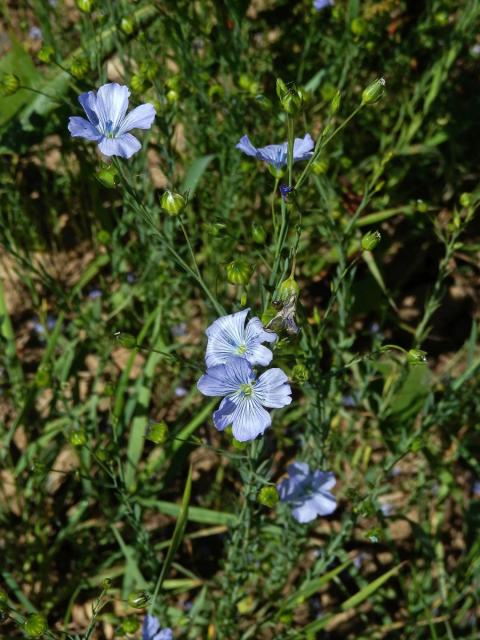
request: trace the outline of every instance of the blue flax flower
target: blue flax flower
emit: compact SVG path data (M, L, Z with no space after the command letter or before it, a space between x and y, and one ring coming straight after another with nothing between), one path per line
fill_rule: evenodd
M78 99L87 116L88 120L82 117L74 116L69 118L68 129L73 137L82 137L91 141L97 142L100 150L105 156L120 156L124 158L129 158L141 148L141 143L129 131L135 128L142 129L149 129L153 123L155 112L154 106L148 103L140 105L126 115L130 92L127 87L114 83L102 85L97 92L91 91L81 94Z
M315 519L318 515L323 516L331 514L336 508L336 498L328 491L335 485L336 481L333 473L319 470L311 472L308 464L303 462L296 462L288 466L288 478L283 479L277 486L281 502L289 503L292 507L292 516L300 523L307 523Z
M320 11L330 6L334 6L334 1L332 0L314 0L313 4L314 8L318 11Z
M157 618L154 616L147 614L144 619L142 630L142 640L173 640L173 633L170 628L160 629L160 624Z
M213 413L213 420L216 428L221 431L231 425L234 437L242 442L254 439L265 431L271 424L271 417L264 407L271 408L280 408L291 404L291 389L288 383L287 375L279 368L273 368L266 371L257 379L252 367L248 361L240 357L232 357L226 363L210 367L197 383L198 388L205 396L224 396L218 410Z
M244 358L253 365L257 364L265 366L271 362L273 355L269 349L260 343L265 342L275 342L277 337L275 333L266 331L258 317L251 318L245 326L246 317L251 309L247 308L236 313L218 318L206 330L208 341L206 352L206 363L208 367L224 364L232 357L240 357Z
M255 148L246 134L235 147L247 155L266 162L278 170L287 165L288 142L277 145L271 145L261 148ZM293 158L294 162L306 160L312 156L315 143L308 132L303 139L297 137L294 141Z

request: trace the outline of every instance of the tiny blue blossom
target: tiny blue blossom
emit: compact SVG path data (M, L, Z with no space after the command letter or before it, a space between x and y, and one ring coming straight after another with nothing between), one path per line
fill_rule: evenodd
M97 142L100 150L105 156L119 156L125 158L129 158L141 148L141 143L129 131L135 128L142 129L150 129L155 116L155 110L152 104L146 103L135 108L126 116L130 92L127 87L114 83L108 83L99 88L97 92L91 91L81 94L78 99L87 116L88 120L82 117L73 116L69 118L68 129L73 137L82 137L91 141Z
M88 295L89 299L94 300L102 297L103 293L101 290L97 289L94 289L90 291Z
M265 431L271 424L271 417L264 407L271 408L281 408L291 404L291 390L287 376L280 368L273 368L266 371L257 379L252 367L246 359L239 357L231 357L226 363L210 367L197 383L198 388L205 396L224 396L218 410L213 413L214 426L221 432L231 425L233 434L237 440L242 442L254 439Z
M160 629L160 624L157 618L154 616L147 614L144 619L142 627L142 640L173 640L173 632L170 628Z
M281 196L283 200L286 200L289 194L293 192L294 188L285 184L281 184L279 188Z
M29 38L33 40L42 40L43 36L42 31L38 26L32 26L29 31Z
M236 313L219 318L207 328L206 333L208 340L206 352L206 360L207 368L226 363L232 357L240 357L244 358L253 365L259 365L266 366L271 362L273 355L271 351L260 343L267 342L273 343L277 338L276 334L265 330L259 318L255 317L249 320L245 327L245 322L250 309L248 308Z
M296 462L288 466L288 478L284 478L277 486L281 502L289 503L292 507L292 516L300 523L307 523L313 520L318 516L330 515L336 508L336 498L328 491L337 483L333 473L319 470L311 472L308 464L303 462Z
M332 0L314 0L313 4L314 8L318 11L320 11L326 8L334 5L334 1Z
M288 142L281 144L271 145L261 148L254 147L247 135L244 135L235 147L247 155L258 159L268 163L278 170L287 165ZM303 139L297 137L294 141L293 158L294 162L305 160L309 159L313 154L314 142L308 132Z

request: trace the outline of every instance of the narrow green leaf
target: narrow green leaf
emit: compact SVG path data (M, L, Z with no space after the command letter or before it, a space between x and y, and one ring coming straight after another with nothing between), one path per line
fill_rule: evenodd
M192 196L196 189L201 178L209 165L215 156L213 155L207 155L193 161L188 170L184 180L181 186L182 193L188 191L190 196Z
M346 611L357 606L362 603L374 593L387 581L399 571L406 563L403 562L398 565L379 577L369 584L364 587L354 595L342 603L341 608L342 611Z
M285 601L281 604L280 613L287 609L290 609L295 607L306 599L310 597L344 570L353 563L353 558L346 561L320 577L305 582L298 591L293 594Z
M150 605L149 612L152 613L155 605L156 600L174 557L183 537L188 518L189 504L191 495L192 477L192 467L190 466L184 490L180 511L172 537L170 546L165 559L155 587L154 593Z
M188 520L204 524L234 526L237 524L237 516L233 514L197 507L190 507L188 511ZM182 507L178 504L166 501L151 499L145 499L139 498L138 501L142 506L158 509L161 513L175 517L180 515Z

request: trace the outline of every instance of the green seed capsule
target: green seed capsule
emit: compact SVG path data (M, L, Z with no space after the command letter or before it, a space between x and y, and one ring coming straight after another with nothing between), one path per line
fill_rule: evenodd
M133 634L138 630L140 626L140 622L135 618L129 617L131 618L126 618L122 623L122 628L125 633L129 634Z
M30 615L24 624L24 630L28 637L33 638L38 638L45 634L48 629L48 624L46 619L43 614L38 613Z
M407 360L409 364L414 365L421 365L427 363L427 352L419 349L410 349L407 354Z
M364 251L373 251L381 240L381 235L377 230L372 232L367 232L363 237L361 242L361 246Z
M90 70L90 66L89 62L87 58L83 56L74 59L70 66L70 72L75 78L80 80L84 78Z
M376 80L365 89L362 94L362 104L366 105L375 103L381 99L384 93L386 83L384 78L380 78Z
M120 28L125 35L130 35L133 33L135 26L134 20L130 17L123 17L120 24Z
M142 75L138 74L136 74L131 77L130 82L130 86L133 92L137 94L143 93L145 89L145 81Z
M91 13L94 4L94 0L76 0L76 4L78 8L81 11L85 13Z
M186 201L185 197L178 193L167 190L163 194L161 198L161 206L164 211L169 215L174 216L178 215L184 209L186 205Z
M300 289L298 285L292 275L290 277L283 281L280 285L278 289L278 294L277 298L282 302L286 302L290 300L293 296L297 297L299 295Z
M309 377L309 373L307 367L301 363L297 363L293 368L291 377L293 382L297 384L301 385L308 381Z
M38 59L42 62L47 64L51 62L53 59L55 55L55 51L54 51L53 47L44 45L40 50L37 55Z
M251 266L244 258L240 258L233 261L227 265L226 269L227 275L227 279L231 284L240 285L246 285L250 281L253 271Z
M258 244L264 244L266 239L266 232L263 226L253 223L252 226L252 237L254 241Z
M163 421L150 425L146 438L152 442L156 444L162 445L168 440L169 434L169 429L167 424Z
M267 507L271 508L275 507L279 500L279 495L276 487L272 486L263 486L260 490L257 496L257 501L261 504Z
M117 169L112 165L105 165L100 168L96 175L97 180L104 186L108 188L114 188L118 185L119 181L119 175Z
M150 600L149 594L145 591L135 591L130 593L127 600L129 605L133 608L141 609L145 608L148 604Z
M86 433L84 429L76 429L70 433L69 437L69 441L72 446L79 447L84 447L87 442L87 437Z
M14 74L10 73L6 73L1 77L0 82L0 91L3 96L10 96L15 94L19 88L20 84L20 79Z

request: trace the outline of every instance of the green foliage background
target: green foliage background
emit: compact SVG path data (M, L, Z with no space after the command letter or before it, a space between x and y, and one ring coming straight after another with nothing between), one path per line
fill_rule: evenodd
M154 612L177 638L433 638L478 638L479 628L479 358L478 339L479 226L474 214L479 194L480 93L478 84L480 8L479 0L336 0L335 6L316 13L310 1L95 1L88 12L65 0L2 1L0 72L18 75L20 90L0 99L0 336L0 550L0 586L8 598L0 630L1 638L24 637L23 618L39 610L48 617L50 638L116 638L126 634L125 619L144 616L127 604L132 590L158 591ZM297 340L285 335L275 350L276 362L292 377L295 364L307 367L308 381L295 381L293 405L276 413L266 436L244 449L213 427L210 415L216 403L201 397L194 385L204 368L204 331L222 308L229 314L247 304L255 315L268 314L282 279L289 275L296 246L295 277L300 287ZM287 140L287 120L274 90L277 77L306 91L305 109L295 119L295 135L319 137L328 124L331 101L340 90L342 103L332 122L338 128L359 105L363 89L381 75L387 80L383 100L360 111L321 152L321 165L297 190L294 207L281 202L277 183L263 164L241 154L234 146L246 132L258 147ZM158 112L152 131L142 135L142 151L121 164L122 182L110 190L97 179L103 165L94 145L68 135L68 116L81 114L77 95L115 80L132 88L132 104L153 101ZM295 522L284 504L270 510L257 502L259 488L280 478L295 458L336 473L338 511L305 527ZM188 195L188 206L179 217L167 217L159 202L166 188ZM226 265L242 257L254 271L248 287L228 284ZM150 424L165 420L171 437L161 447L148 440ZM379 229L383 239L372 254L359 250L362 234ZM428 352L428 364L411 367L404 353L413 347ZM278 223L284 214L291 224L282 244L278 242ZM101 604L91 625L92 605L102 592ZM42 42L30 36L33 25L41 28ZM294 165L295 181L305 167Z

